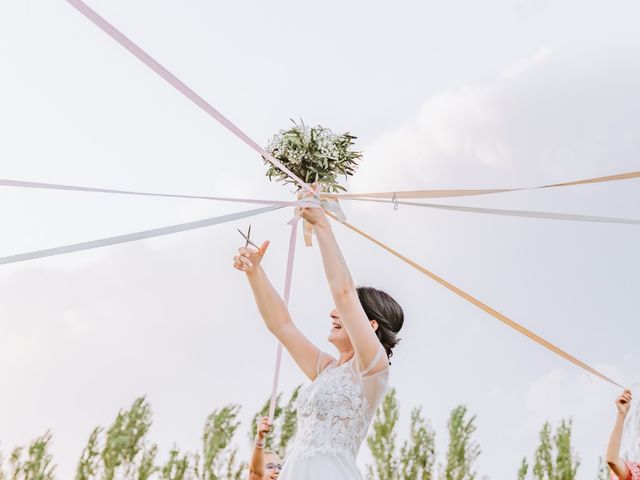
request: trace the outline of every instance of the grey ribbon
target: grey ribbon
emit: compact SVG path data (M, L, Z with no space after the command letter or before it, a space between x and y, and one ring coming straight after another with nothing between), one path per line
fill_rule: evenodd
M185 231L192 230L229 222L257 215L282 208L281 206L276 205L249 210L221 216L208 218L201 220L132 233L85 242L35 251L3 257L0 257L0 265L14 263L69 253L97 248L150 238L162 236Z
M427 203L392 200L365 198L348 198L352 201L363 201L381 203L390 203L395 205L399 204L454 211L458 211L474 213L522 217L555 220L576 221L602 223L629 224L640 225L640 219L635 219L599 216L584 215L565 213L538 211L512 210L474 207L451 205Z

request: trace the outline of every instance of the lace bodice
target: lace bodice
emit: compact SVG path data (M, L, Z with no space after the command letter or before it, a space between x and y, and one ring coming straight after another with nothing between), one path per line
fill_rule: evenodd
M297 413L297 431L292 453L296 456L310 456L318 454L331 455L347 455L354 460L367 433L368 428L376 410L386 393L389 369L388 365L382 370L373 374L368 374L374 365L378 365L385 353L382 348L368 369L360 370L355 359L338 366L334 360L320 372L312 383L302 388L296 401ZM320 366L323 353L317 361Z

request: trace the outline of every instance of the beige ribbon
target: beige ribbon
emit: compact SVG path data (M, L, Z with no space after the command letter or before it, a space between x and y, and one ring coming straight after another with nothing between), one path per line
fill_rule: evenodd
M584 222L601 223L640 225L640 219L599 216L577 214L558 212L538 211L488 208L463 206L461 205L450 205L438 203L432 203L405 201L392 200L372 198L351 198L352 201L381 203L393 204L395 210L401 205L415 206L433 209L481 214L508 216L541 219Z
M358 193L321 194L322 197L331 197L343 199L360 198L366 197L373 198L405 199L434 198L473 196L500 193L561 187L582 185L640 178L640 171L626 173L592 178L540 186L503 189L438 189L388 192Z
M313 198L315 198L318 202L320 207L325 211L329 213L333 213L337 219L341 222L346 221L346 216L340 206L337 198L333 196L328 196L324 198L320 198L321 190L321 185L314 185L313 187L316 192ZM309 221L303 220L303 236L305 245L308 247L312 246L313 225L308 222ZM303 194L298 194L298 200L302 200L306 196Z
M347 222L343 220L342 224L386 250L417 270L434 280L446 288L487 313L506 325L524 335L535 342L584 370L613 385L623 388L622 385L585 363L506 316L476 298L420 265L383 243L373 237ZM333 214L327 212L328 215L337 220Z

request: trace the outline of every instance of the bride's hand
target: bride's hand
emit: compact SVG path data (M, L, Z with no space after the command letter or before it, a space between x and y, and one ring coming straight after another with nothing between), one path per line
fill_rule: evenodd
M248 247L242 247L238 249L238 255L234 256L234 261L233 266L238 270L248 273L253 272L259 265L269 245L269 241L265 241L259 249Z
M329 223L327 218L322 208L300 207L299 210L299 215L310 224L314 226L324 225ZM299 199L309 198L313 196L310 192L305 192L299 195ZM311 185L315 188L316 184Z

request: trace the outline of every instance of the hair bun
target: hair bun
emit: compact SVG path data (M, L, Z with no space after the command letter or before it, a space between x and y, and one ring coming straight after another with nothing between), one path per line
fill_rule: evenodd
M397 336L403 325L404 321L404 313L401 307L395 299L385 292L371 287L358 287L357 291L360 302L367 316L371 320L376 320L378 326L376 334L385 349L386 353L389 358L393 355L392 349L398 344L400 340Z

